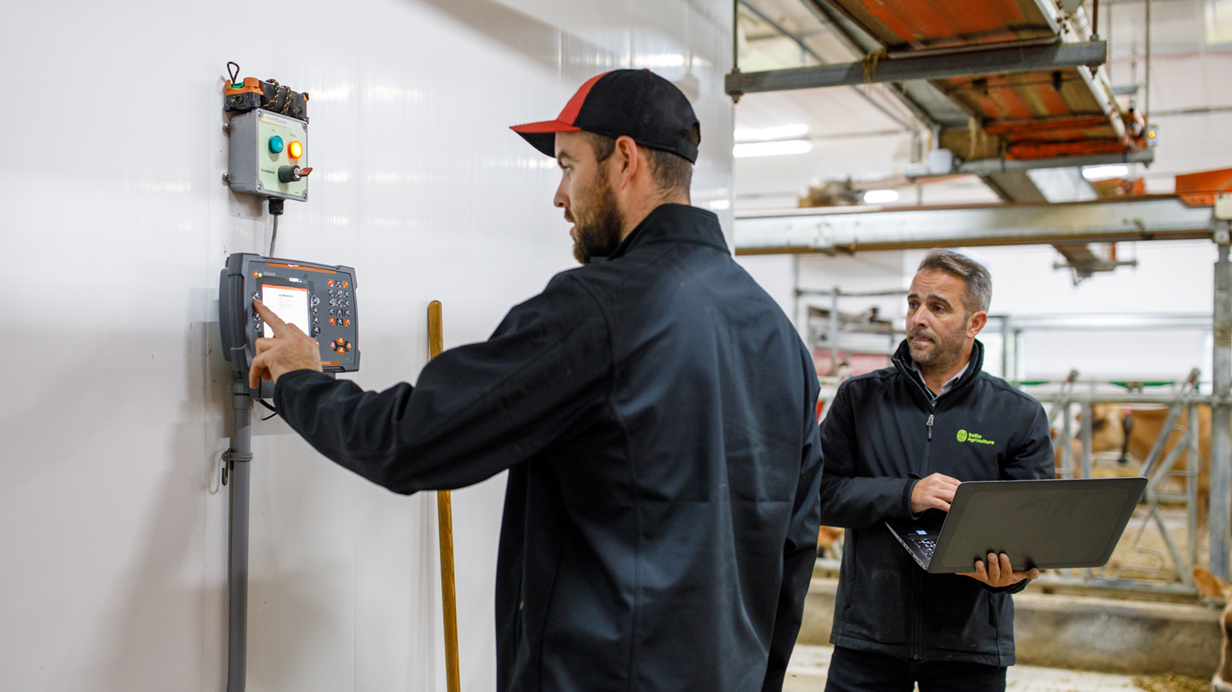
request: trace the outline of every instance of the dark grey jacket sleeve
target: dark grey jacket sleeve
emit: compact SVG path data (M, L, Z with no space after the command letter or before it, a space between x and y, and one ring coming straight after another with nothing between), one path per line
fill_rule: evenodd
M818 392L814 371L808 366L807 371L811 381L806 399L809 403L805 414L800 478L784 551L783 575L763 691L782 690L788 663L800 629L804 604L816 560L816 547L820 520L819 505L819 490L823 466L823 460L815 409Z
M917 479L902 477L860 477L854 436L858 434L850 384L845 382L838 391L822 424L820 440L825 460L825 468L821 481L821 521L823 525L847 528L865 528L890 518L910 519L910 493Z
M365 392L351 381L336 381L326 375L305 370L285 374L276 382L275 401L279 412L289 425L325 456L360 475L395 492L407 494L426 489L452 489L474 484L529 458L559 438L568 427L598 410L609 394L611 363L607 322L597 303L581 284L563 273L553 279L543 293L513 308L489 340L445 351L425 366L415 387L402 383L380 392Z

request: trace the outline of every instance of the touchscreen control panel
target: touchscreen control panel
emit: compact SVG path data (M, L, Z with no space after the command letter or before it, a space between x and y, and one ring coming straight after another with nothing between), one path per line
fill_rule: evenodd
M359 321L355 296L356 282L354 268L282 259L268 258L248 253L231 254L220 276L219 309L221 337L226 358L238 370L247 372L256 354L255 343L258 338L274 336L272 331L252 306L253 299L259 299L286 323L295 325L319 343L322 368L327 373L356 371L359 367L358 325ZM252 390L253 397L272 397L272 384L263 382L260 390Z

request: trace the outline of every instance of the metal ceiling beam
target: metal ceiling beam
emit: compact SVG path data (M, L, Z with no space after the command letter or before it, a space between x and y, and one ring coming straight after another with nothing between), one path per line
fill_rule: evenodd
M1215 226L1211 207L1188 207L1176 196L1155 196L1142 198L1049 204L1002 204L956 207L881 209L874 207L860 209L836 208L832 211L739 217L735 223L736 255L817 253L832 254L941 247L1019 245L1156 240L1211 239Z
M995 74L1048 71L1085 66L1098 66L1106 61L1107 45L1103 40L1075 43L1059 43L1041 46L1028 46L1009 49L990 49L967 53L889 58L880 60L866 78L864 63L859 62L765 71L727 74L725 82L726 92L730 95L752 93L914 80L971 77Z
M746 0L737 0L741 6L774 29L782 36L791 40L797 44L801 50L813 57L818 63L823 65L828 62L806 44L802 38L793 34L756 7ZM870 95L859 89L855 89L856 94L863 99L893 122L899 125L905 132L911 129L910 125L879 103Z
M1134 152L1060 157L1041 159L979 159L962 163L951 171L934 174L914 175L909 170L905 176L912 180L925 180L931 177L944 177L957 174L986 175L1015 171L1022 171L1047 168L1061 168L1130 163L1153 163L1155 156L1154 149L1149 148Z

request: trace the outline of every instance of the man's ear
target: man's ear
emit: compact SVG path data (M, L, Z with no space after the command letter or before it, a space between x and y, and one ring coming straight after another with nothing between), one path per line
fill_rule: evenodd
M628 136L621 136L615 140L615 150L612 157L615 161L616 170L612 172L618 177L617 186L621 188L626 187L630 182L643 163L639 156L639 148L632 138Z
M983 311L979 311L971 316L968 321L967 334L968 338L973 338L980 333L987 323L988 317L987 313Z

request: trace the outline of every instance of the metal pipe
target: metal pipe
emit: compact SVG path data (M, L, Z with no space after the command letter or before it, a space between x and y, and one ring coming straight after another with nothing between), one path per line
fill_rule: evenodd
M801 303L800 298L802 294L800 288L800 255L794 255L792 259L793 294L792 313L791 317L794 325L797 325L797 331L802 332L805 340L809 341L808 330L808 319L801 317Z
M1218 260L1215 265L1213 321L1213 394L1219 400L1212 408L1210 459L1209 512L1210 572L1225 580L1229 579L1229 536L1232 519L1232 406L1228 397L1232 392L1232 264L1229 260L1229 232L1227 222L1221 222L1216 234L1218 245Z
M1115 394L1083 393L1038 393L1030 395L1039 401L1045 403L1067 401L1071 403L1107 403L1130 404L1174 404L1177 399L1176 394L1160 394L1156 395L1144 394L1125 395ZM1207 396L1195 396L1186 400L1198 404L1216 404L1220 401L1219 397ZM1172 425L1177 421L1173 418L1165 425Z
M738 58L738 51L739 47L738 40L738 33L739 31L738 24L740 0L733 0L733 17L732 34L733 38L732 47L733 52L732 57L732 73L740 73Z
M1011 321L1007 318L1002 318L1001 323L1002 347L1001 359L1002 363L1002 378L1006 380L1011 380L1015 379L1015 375L1010 372L1010 340L1012 336L1011 327Z
M1092 478L1092 433L1093 419L1092 404L1088 402L1080 404L1081 416L1082 416L1080 434L1081 438L1082 454L1081 464L1082 468L1082 478Z
M1013 328L1022 331L1099 331L1144 330L1154 331L1165 329L1211 331L1212 320L1210 314L1176 314L1172 315L1143 313L1135 314L1100 313L1035 316L1028 315L1014 316L1012 320ZM989 315L989 323L1001 320L1010 321L1007 317L999 315Z
M821 296L828 297L833 296L850 297L891 297L907 295L910 291L907 289L892 289L880 291L850 292L842 291L838 287L832 291L823 289L797 289L796 294L799 296Z
M1140 163L1149 164L1154 162L1155 154L1154 149L1149 148L1133 152L1060 157L1041 159L980 159L960 164L953 172L941 175L963 174L986 175L997 173L1054 168L1064 168L1127 163ZM918 180L936 176L907 176L911 179Z
M232 384L233 429L227 459L230 494L228 586L229 590L228 625L228 665L227 692L244 692L246 679L246 631L247 609L250 472L251 450L251 415L253 403L246 384L247 372L238 373Z
M815 252L830 254L955 246L1018 245L1212 238L1214 227L1210 207L1189 207L1177 196L1149 196L1128 200L1029 204L968 205L960 207L909 207L890 209L875 207L843 207L797 211L760 212L736 218L737 255Z
M1190 446L1187 455L1187 463L1186 494L1188 527L1188 562L1191 567L1197 565L1198 555L1198 524L1197 517L1199 476L1202 463L1199 448L1199 427L1198 408L1196 404L1191 403L1189 407L1189 419L1188 423Z
M1062 430L1061 434L1062 456L1062 478L1067 479L1073 478L1072 419L1070 415L1069 400L1065 399L1060 403L1063 408L1062 414Z
M841 289L836 286L831 295L831 306L829 318L829 334L831 363L830 376L837 375L838 367L838 341L839 321L838 312L841 293Z
M1150 26L1151 16L1151 0L1146 0L1145 5L1145 20L1144 24L1145 28L1145 90L1143 114L1144 122L1148 128L1151 127L1150 120L1150 104L1152 88L1150 83L1151 71L1151 30Z

